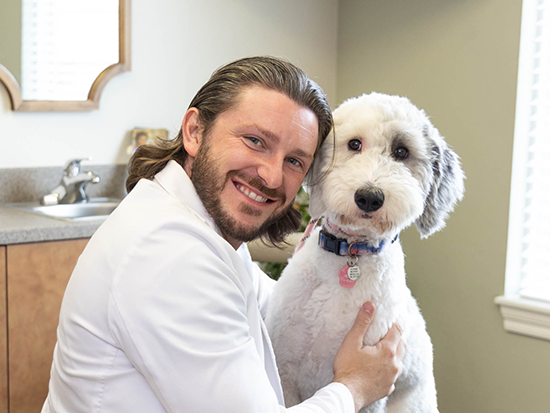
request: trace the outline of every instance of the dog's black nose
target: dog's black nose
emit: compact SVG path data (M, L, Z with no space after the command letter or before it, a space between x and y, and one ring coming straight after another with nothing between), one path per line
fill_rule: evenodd
M355 202L358 207L362 210L366 212L372 212L376 211L382 207L385 199L384 194L380 189L372 188L364 188L356 191L355 196Z

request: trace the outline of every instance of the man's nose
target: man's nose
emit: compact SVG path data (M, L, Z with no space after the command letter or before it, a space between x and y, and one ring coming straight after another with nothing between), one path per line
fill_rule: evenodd
M264 159L258 168L258 173L259 177L263 180L265 186L272 189L279 188L283 183L283 172L284 160L274 156Z

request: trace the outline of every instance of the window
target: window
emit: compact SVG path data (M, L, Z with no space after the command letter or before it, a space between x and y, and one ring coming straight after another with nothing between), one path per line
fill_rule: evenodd
M496 301L501 307L507 330L550 340L550 0L524 0L523 9L514 144L514 151L507 258L505 296L497 297Z

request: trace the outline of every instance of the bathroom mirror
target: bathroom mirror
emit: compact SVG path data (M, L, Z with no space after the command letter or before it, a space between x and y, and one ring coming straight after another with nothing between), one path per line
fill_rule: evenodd
M109 80L119 73L130 70L130 0L0 0L1 11L0 18L0 81L7 89L13 111L82 111L98 109L101 92Z

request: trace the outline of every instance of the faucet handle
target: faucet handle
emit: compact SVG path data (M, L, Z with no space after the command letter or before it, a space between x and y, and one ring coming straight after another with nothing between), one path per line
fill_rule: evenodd
M85 158L75 159L69 162L69 163L65 169L65 173L67 177L73 177L77 176L80 172L81 167L80 163L83 161L89 161L93 158L89 157Z

